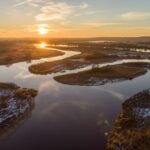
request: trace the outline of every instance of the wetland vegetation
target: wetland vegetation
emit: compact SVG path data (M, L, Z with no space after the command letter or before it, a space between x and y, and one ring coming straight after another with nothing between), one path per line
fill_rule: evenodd
M108 138L107 149L110 150L117 150L115 149L124 150L149 150L150 144L149 139L150 141L150 89L146 90L145 90L135 95L124 102L122 106L123 106L123 110L122 112L116 120L114 127L110 133L109 132Z
M13 142L20 139L18 128L20 128L22 139L27 139L27 143L33 142L32 147L34 150L37 145L42 144L44 149L51 146L44 139L51 138L55 138L56 132L58 135L54 141L59 143L63 142L61 133L67 135L65 140L74 145L74 137L79 140L76 146L83 149L87 148L87 144L80 144L81 141L89 144L92 149L98 149L118 150L148 150L150 137L149 134L149 90L142 91L149 86L150 53L149 52L150 47L148 39L138 38L123 38L101 39L97 38L95 39L57 39L48 40L43 44L35 40L5 41L0 41L0 69L1 73L0 78L0 138L7 139L13 135L16 135ZM35 126L30 131L32 135L27 138L26 133L30 126ZM114 125L114 120L121 110L120 107L123 101L123 109ZM7 145L0 140L3 149ZM36 132L38 136L39 144L33 138L37 139ZM144 91L134 96L132 95L139 92ZM11 81L18 84L7 83ZM57 144L51 143L56 148ZM125 97L131 97L127 101ZM39 126L43 129L39 132ZM19 150L23 147L18 146ZM30 87L28 88L19 88L21 87ZM35 114L32 115L33 109ZM7 67L11 64L15 65ZM60 144L65 147L67 145ZM29 117L32 120L28 121ZM88 136L91 135L92 139ZM9 143L7 147L9 149ZM130 86L128 81L130 81Z

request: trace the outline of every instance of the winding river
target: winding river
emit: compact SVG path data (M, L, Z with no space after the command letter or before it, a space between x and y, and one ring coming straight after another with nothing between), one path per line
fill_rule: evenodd
M54 76L73 73L79 72L85 70L91 69L92 65L87 66L83 68L72 70L67 70L64 72L45 75L34 75L28 71L28 67L31 65L48 61L54 61L63 59L68 58L72 56L80 54L80 52L70 51L64 51L56 49L48 48L51 50L57 50L66 53L62 56L50 58L46 58L38 60L34 60L30 63L24 62L17 63L10 66L0 66L0 81L7 82L12 82L22 87L33 88L37 89L39 93L35 101L35 107L33 111L31 116L17 129L12 126L13 134L10 136L5 138L5 140L0 140L0 146L2 150L11 150L9 149L22 150L32 149L39 150L47 150L51 149L56 150L95 150L99 149L101 150L105 150L106 138L109 131L112 127L115 119L117 115L121 112L121 105L124 100L129 97L145 89L150 88L150 70L146 74L129 81L124 81L116 83L109 83L105 85L99 86L93 86L89 87L85 86L76 86L64 85L55 81L53 78ZM113 63L109 63L99 64L99 67L103 67L107 65L113 65L131 62L150 62L148 59L142 60L129 60L119 60Z

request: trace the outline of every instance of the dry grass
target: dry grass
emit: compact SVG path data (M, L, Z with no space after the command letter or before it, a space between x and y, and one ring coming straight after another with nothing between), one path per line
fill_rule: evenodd
M1 45L0 43L0 65L7 65L19 62L25 61L29 61L29 62L34 59L38 59L42 58L58 56L65 54L62 52L51 50L49 50L37 48L31 44L17 44L13 43L9 44L9 43L6 45Z
M107 62L111 62L116 60L117 58L113 56L111 56L111 57L107 55L103 52L92 50L94 51L85 50L80 54L66 59L53 62L47 62L40 64L33 65L29 67L30 72L34 73L35 74L46 74L56 72L60 72L64 70L71 70L79 68L86 65L101 63ZM57 70L57 66L62 66L58 69ZM84 61L77 61L81 59Z
M2 83L1 81L0 85L0 89L17 89L19 87L15 85L16 84L10 83Z
M132 79L147 72L147 70L142 67L131 66L128 64L124 64L120 65L108 66L101 68L94 68L88 71L81 72L79 73L66 75L60 76L55 77L55 80L64 84L79 85L86 85L94 83L94 81L90 80L91 76L92 78L96 78L96 79L95 83L97 80L100 81L106 79L107 79L109 83L109 80L120 79Z
M150 95L148 90L141 92L130 98L126 101L123 104L123 111L116 120L114 127L107 137L108 138L107 143L107 150L117 150L115 149L124 150L149 150L150 146L150 130L149 126L150 122L149 123L150 118L144 118L146 117L140 118L139 116L138 120L136 115L136 118L133 114L133 111L136 106L143 108L143 106L144 108L146 103L146 108L149 108L150 104Z

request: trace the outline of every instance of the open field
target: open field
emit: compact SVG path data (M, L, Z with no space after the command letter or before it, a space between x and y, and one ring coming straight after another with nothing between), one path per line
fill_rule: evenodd
M47 50L39 47L39 48L30 43L22 42L18 42L4 41L6 42L0 41L0 65L9 65L14 63L26 61L29 62L35 59L45 58L49 57L60 56L64 54L65 53L61 52L51 50Z

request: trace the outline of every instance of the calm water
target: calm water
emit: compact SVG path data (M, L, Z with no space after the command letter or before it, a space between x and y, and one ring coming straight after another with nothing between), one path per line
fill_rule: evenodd
M17 150L86 150L105 150L106 136L109 131L112 127L115 119L121 110L121 105L124 100L129 97L142 90L150 87L150 71L142 76L129 81L125 81L117 83L102 85L104 86L94 86L90 87L82 86L74 86L64 85L57 82L53 80L53 76L61 74L43 75L44 76L31 74L28 70L28 66L32 64L42 62L46 60L49 61L53 61L59 59L63 59L70 56L78 54L78 52L68 52L68 50L64 56L46 59L38 60L31 62L30 64L25 62L12 65L8 67L4 66L0 66L0 81L5 82L12 82L22 87L33 88L37 89L39 93L35 100L35 106L31 113L10 127L9 131L6 131L6 136L0 140L0 150L8 150L12 149ZM121 63L128 62L128 60L122 60L114 63ZM80 71L82 69L78 69L72 72ZM68 71L63 74L72 73ZM89 66L84 69L88 69L92 66ZM132 60L133 63L137 60ZM148 59L143 61L149 61Z

